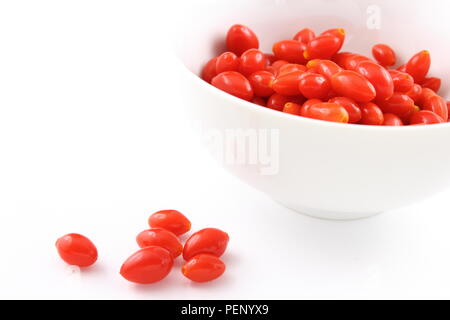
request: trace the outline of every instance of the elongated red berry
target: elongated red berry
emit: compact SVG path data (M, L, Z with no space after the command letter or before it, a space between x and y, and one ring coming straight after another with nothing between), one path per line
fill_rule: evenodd
M403 122L407 122L411 115L416 111L414 102L408 95L400 93L395 93L390 99L383 101L378 101L378 105L384 113L389 113L394 114L401 118Z
M257 37L255 33L249 28L243 25L237 24L231 27L228 31L226 38L226 43L228 51L234 52L237 56L241 56L244 52L250 49L259 49L259 42Z
M167 249L172 255L174 259L180 255L181 255L183 249L183 245L175 234L167 230L160 228L154 228L145 230L138 234L136 238L139 247L143 248L151 246L158 246Z
M304 72L302 71L296 71L290 73L279 76L274 80L272 84L272 88L276 93L287 96L294 96L300 94L299 85L302 76Z
M267 71L258 71L251 74L248 78L248 79L253 89L254 95L258 97L269 97L275 92L272 88L272 84L275 79L275 76L271 73Z
M300 114L301 116L301 111L302 105L290 102L288 103L286 103L283 109L283 112L286 113L299 116Z
M138 251L129 257L123 264L119 273L128 281L140 284L149 284L157 282L165 278L170 272L173 266L173 257L169 251L161 247L152 246L150 247L146 247Z
M286 96L276 93L275 93L268 99L267 103L267 107L274 110L279 111L283 111L284 108L286 104L290 102L299 104L303 104L305 100L303 97L299 96Z
M239 69L240 64L240 60L238 56L231 52L225 52L218 57L216 61L216 74L217 74L228 71L238 71Z
M413 77L416 83L422 84L426 77L429 71L431 64L431 59L429 51L424 50L420 52L411 58L406 65L405 71Z
M288 63L305 64L306 60L304 57L304 52L306 48L305 44L301 42L293 40L285 40L277 42L273 45L273 51L275 56L280 60L284 60L290 62Z
M242 54L240 58L239 72L246 76L250 76L252 73L265 70L267 66L267 57L264 53L257 49L249 49Z
M324 76L316 73L306 72L301 75L299 84L298 85L300 92L305 98L310 99L326 99L331 91L331 84L329 80Z
M415 113L411 116L410 123L411 125L420 124L437 124L444 123L444 121L440 116L433 112L428 110L422 110L420 111Z
M88 238L84 236L79 234L72 233L63 236L56 241L56 247L59 255L67 264L82 267L87 267L93 265L97 260L98 255L97 250L95 246Z
M388 113L383 115L384 119L384 121L383 125L386 126L402 126L404 125L402 120L397 116L393 114L388 114Z
M207 228L196 232L189 237L185 244L183 252L183 258L186 260L190 260L195 256L199 254L211 254L215 256L220 257L225 251L227 247L229 240L228 234L218 229L214 228Z
M294 36L293 40L294 40L307 44L313 40L316 36L313 30L309 29L310 28L306 28L301 30Z
M421 106L423 110L428 110L433 112L440 116L443 120L445 122L447 122L449 118L447 105L445 100L441 97L436 94L425 98L422 102Z
M346 35L345 29L341 28L333 28L335 29L330 29L323 32L322 32L321 36L324 36L329 35L334 36L338 38L340 42L340 47L339 45L338 51L341 49L345 41Z
M209 83L210 83L213 78L217 75L216 68L216 64L218 57L213 57L215 58L210 59L204 67L203 67L201 75L201 78L205 81Z
M310 42L307 46L305 51L303 55L306 60L319 59L325 59L329 60L338 52L342 45L341 39L335 36L331 35L322 35L317 37Z
M351 71L342 71L337 73L333 76L331 81L333 90L338 94L352 99L358 102L368 102L373 100L376 96L376 91L373 85L363 76L358 73Z
M361 120L362 116L361 110L357 103L353 100L349 98L345 97L336 97L329 100L330 103L334 103L342 106L345 108L349 115L349 123L357 123Z
M368 61L362 61L356 66L355 71L364 76L374 87L376 91L376 98L378 101L382 100L386 100L392 97L394 93L394 83L392 78L389 72L385 68L374 62Z
M414 84L414 80L411 75L408 74L397 70L389 70L389 72L392 78L394 85L394 90L395 92L406 93L413 89Z
M343 71L343 69L338 65L332 61L330 60L324 60L316 59L308 62L307 67L309 71L313 72L318 73L324 76L329 80L331 80L332 76L339 72Z
M176 210L162 210L150 215L148 223L151 228L160 228L165 229L173 233L178 236L187 233L191 228L191 222L180 212Z
M311 103L307 104L304 104L301 110L301 116L314 119L327 121L332 122L344 123L348 123L349 119L349 115L345 108L338 104L332 103Z
M373 47L372 52L373 55L380 65L387 67L388 66L392 66L396 64L396 55L393 49L389 46L385 44L378 44Z
M441 78L431 77L425 79L422 85L422 87L431 89L432 90L437 93L441 87Z
M233 71L228 71L220 74L213 78L211 84L217 88L239 98L249 101L253 98L254 94L250 83L247 78L240 73Z
M369 103L361 103L360 106L362 113L362 118L360 122L361 124L368 125L383 125L384 121L384 117L383 113L379 107L375 104L371 102L367 102Z
M195 256L183 265L182 270L183 275L189 279L195 282L207 282L212 281L220 277L224 273L226 268L224 263L217 257L213 255L207 254L200 254Z

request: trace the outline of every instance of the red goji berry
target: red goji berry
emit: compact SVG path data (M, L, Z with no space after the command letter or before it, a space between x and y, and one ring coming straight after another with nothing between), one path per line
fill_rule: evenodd
M129 257L123 264L120 270L120 274L128 281L141 284L149 284L157 282L165 278L170 272L173 266L173 258L170 252L162 247L150 246L151 247L146 247L138 251Z
M170 231L176 235L179 236L190 231L191 227L191 222L180 212L176 210L163 210L155 213L150 216L148 223L151 228L161 228Z
M226 43L228 50L234 53L238 56L243 55L241 54L250 49L259 49L259 42L257 37L255 33L249 28L245 26L237 24L232 26L228 31L226 39Z
M396 55L393 49L389 46L385 44L376 44L372 49L372 53L374 57L378 62L380 64L383 66L387 67L388 66L392 66L396 64Z
M373 85L363 76L358 73L351 71L346 70L337 73L332 77L331 82L333 90L339 95L348 97L358 102L368 102L372 100L376 97L376 91Z
M195 256L183 265L182 270L183 275L189 279L195 282L206 282L214 280L220 277L224 273L226 268L224 263L217 257L213 255L207 254L200 254Z
M211 84L217 88L239 98L249 101L253 98L254 94L250 83L246 77L239 73L234 71L228 71L220 74L213 78Z
M332 122L344 123L348 123L349 119L349 115L345 108L338 104L334 103L317 103L313 104L303 105L301 112L301 116L314 119L327 121Z
M56 241L56 247L59 255L67 264L82 267L87 267L93 265L97 261L98 255L97 250L95 246L88 238L84 236L79 234L72 233L63 236Z
M218 229L212 228L207 228L196 232L189 237L184 246L183 252L183 256L184 260L190 260L195 256L199 254L211 254L215 256L220 257L225 251L227 247L229 240L228 234Z

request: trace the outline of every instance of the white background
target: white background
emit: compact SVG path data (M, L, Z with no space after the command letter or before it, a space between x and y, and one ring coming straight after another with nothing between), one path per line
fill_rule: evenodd
M450 298L450 238L449 191L417 205L386 213L370 219L350 222L322 221L302 216L280 206L226 173L208 156L191 130L179 97L168 36L171 22L170 10L176 10L176 4L164 9L157 1L41 1L1 0L0 6L0 298L224 299L372 298ZM167 279L153 286L139 286L128 283L118 274L121 263L136 250L135 235L147 227L146 220L152 212L168 208L180 209L192 220L194 230L209 226L221 228L229 233L231 238L229 249L223 258L228 268L223 278L208 284L192 284L180 274L180 259ZM71 232L84 233L98 245L99 263L79 274L72 272L57 256L54 243L59 236Z

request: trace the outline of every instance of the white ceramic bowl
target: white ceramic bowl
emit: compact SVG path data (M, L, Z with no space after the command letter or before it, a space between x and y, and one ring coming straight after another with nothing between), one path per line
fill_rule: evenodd
M365 1L288 0L282 1L259 0L243 1L189 1L189 7L183 9L177 30L177 55L181 61L182 87L186 89L185 101L195 119L199 120L203 130L225 138L235 129L244 129L259 133L272 128L272 138L279 134L279 144L273 148L279 159L279 170L273 174L267 174L267 165L257 161L246 161L240 164L224 161L224 165L242 180L265 193L278 202L299 212L316 217L331 219L353 219L366 217L413 203L441 191L450 184L450 124L404 127L378 127L330 123L288 115L251 104L220 91L200 79L198 75L205 61L224 50L224 36L229 26L238 23L249 25L259 36L262 49L269 53L273 42L282 39L290 39L300 28L309 27L319 32L329 28L342 27L347 30L347 43L342 50L359 52L369 55L372 45L379 43L391 44L403 60L424 49L430 50L433 62L431 74L444 78L444 84L440 93L449 99L450 67L448 34L450 25L446 16L450 8L448 1L375 0Z

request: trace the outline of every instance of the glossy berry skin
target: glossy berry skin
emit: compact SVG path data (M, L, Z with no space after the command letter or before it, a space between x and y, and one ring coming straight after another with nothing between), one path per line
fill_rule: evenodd
M411 75L408 74L397 70L390 70L387 72L389 72L392 78L394 85L394 90L395 92L406 93L413 89L414 84L414 80Z
M309 99L305 101L302 106L306 109L314 105L320 103L321 103L325 102L319 99Z
M421 86L417 84L414 84L411 90L406 93L415 103L418 103L420 100L422 96L422 92L423 90Z
M196 232L189 237L184 246L183 255L184 260L188 261L198 254L210 254L219 257L224 253L227 247L229 240L228 234L218 229L212 228L207 228Z
M301 115L301 111L302 105L290 102L286 103L283 109L283 112L286 113L299 116Z
M402 126L404 125L402 120L397 116L396 115L387 113L387 114L382 115L384 116L384 121L383 125L386 126Z
M431 89L432 90L437 93L439 90L441 86L441 79L434 77L430 77L432 78L426 78L423 83L422 86L422 87Z
M137 235L136 240L139 246L139 247L143 248L151 246L156 246L164 248L171 253L173 258L175 258L181 255L183 249L183 245L175 234L167 230L159 228L155 228L142 231Z
M357 54L352 54L354 55L349 56L344 60L344 64L343 68L347 69L348 70L355 71L358 66L361 62L365 62L368 61L373 62L371 59L365 56Z
M333 56L331 60L341 67L344 67L348 58L353 56L354 54L355 53L347 52L339 52Z
M428 110L433 112L440 116L443 120L445 122L447 122L449 118L448 114L448 110L446 102L443 98L435 94L436 95L426 97L423 101L422 100L421 106L423 110Z
M301 30L294 36L293 40L295 40L303 43L307 45L307 44L313 40L316 36L314 31L308 28L305 28Z
M383 125L384 123L384 117L383 113L379 107L375 104L370 102L368 103L364 103L360 104L360 106L362 113L362 118L360 122L360 124L369 125Z
M205 81L209 83L211 83L212 79L217 75L216 68L216 64L218 57L213 57L215 58L210 59L207 63L203 68L201 75L201 78Z
M396 63L396 55L393 49L389 46L385 44L376 44L372 49L372 54L379 64L386 67L395 65Z
M444 123L444 121L440 116L433 112L428 110L422 110L418 112L417 112L412 115L410 119L410 123L411 125L422 124L437 124Z
M273 81L272 86L273 89L276 93L287 96L294 96L300 94L299 85L301 77L304 73L303 71L296 71L290 73L279 76Z
M372 100L376 97L376 91L374 87L365 77L358 73L351 71L346 70L346 71L339 72L334 75L331 80L332 88L338 95L347 97L352 99L358 102L368 102Z
M378 101L378 105L384 113L389 113L394 114L401 118L403 122L407 122L409 118L416 110L414 102L408 95L400 93L394 93L394 95L389 99L385 101Z
M224 263L217 257L213 255L207 254L199 254L194 257L184 264L182 268L182 272L184 276L191 280L195 282L208 282L216 279L220 277L225 271L226 267Z
M228 31L226 38L226 43L228 51L234 52L237 56L241 56L244 52L250 49L259 49L259 42L257 37L255 33L251 29L247 27L242 25L236 24L231 27Z
M299 96L286 96L275 93L268 99L267 106L269 108L278 111L283 111L285 104L291 102L301 104L303 104L304 100L304 98Z
M230 94L241 99L249 101L253 98L254 94L250 83L247 78L240 73L233 71L228 71L220 74L213 78L211 84L217 88Z
M322 35L317 37L308 44L305 51L303 55L306 60L319 59L324 59L328 60L332 58L340 49L342 45L340 38L332 35Z
M226 52L217 57L216 64L216 74L219 74L223 72L230 71L238 71L239 69L240 64L240 60L238 56L231 52Z
M301 74L300 81L298 85L301 93L305 98L310 99L323 99L327 98L331 90L331 86L330 82L327 78L320 74L312 73L309 72Z
M272 65L267 68L267 72L268 71L272 72L276 77L277 75L282 66L283 66L290 63L284 60L276 60Z
M364 76L374 87L376 91L376 100L386 100L390 98L394 93L394 85L393 80L389 72L383 67L376 63L369 61L364 61L359 63L355 70L358 73Z
M349 116L345 108L340 105L333 103L316 103L314 104L307 104L309 105L304 104L301 110L301 116L314 119L333 122L344 123L348 123L349 119Z
M265 70L267 66L267 56L262 52L256 49L250 49L245 52L241 55L240 60L239 72L246 76L248 76L257 71Z
M321 36L325 36L328 35L333 36L339 39L340 43L339 49L336 51L339 51L342 47L345 41L346 33L344 29L342 28L334 28L336 29L331 29L324 31L321 35Z
M418 101L419 106L420 105L423 105L426 101L427 100L432 97L436 96L436 93L432 90L428 88L422 88L421 96L420 97Z
M405 70L410 75L414 78L415 83L422 84L426 77L429 71L431 64L431 59L429 51L421 51L410 59L406 65Z
M332 61L330 60L324 60L316 59L308 62L307 67L312 72L318 73L324 76L328 79L331 80L332 76L337 73L338 73L344 70L338 65Z
M271 73L267 71L257 71L248 77L248 79L252 87L255 96L260 97L269 97L275 92L272 88L272 84L275 79L275 76Z
M287 61L290 63L301 64L305 64L306 60L304 57L304 52L306 48L305 44L301 42L293 40L286 40L280 41L275 43L272 49L275 55L278 59Z
M332 103L334 103L340 105L345 108L349 115L349 123L357 123L361 120L362 116L361 110L357 103L353 100L349 98L345 97L336 97L331 99L327 102Z
M93 265L97 261L98 255L97 250L95 246L88 238L84 236L79 234L72 233L63 236L56 241L56 247L59 255L67 264L82 267L87 267Z
M162 247L151 246L143 248L132 255L124 262L120 270L120 274L128 281L140 284L149 284L157 282L165 278L170 272L173 266L173 258L170 252Z
M178 236L187 233L191 228L191 222L180 212L176 210L163 210L155 213L150 216L148 223L151 228L161 228L169 231L173 233Z
M283 76L283 75L298 71L304 72L308 71L307 70L306 66L298 64L287 64L283 65L279 68L277 76Z

